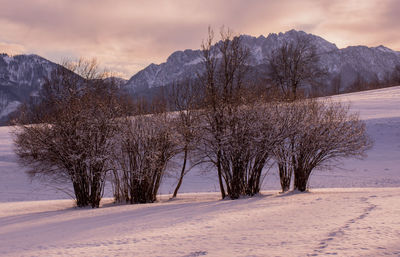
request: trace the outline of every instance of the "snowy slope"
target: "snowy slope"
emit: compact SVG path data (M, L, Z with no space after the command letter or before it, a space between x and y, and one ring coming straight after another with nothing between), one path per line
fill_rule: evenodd
M319 171L312 176L311 193L291 193L280 195L277 190L264 191L262 196L232 201L220 199L219 193L192 193L182 194L175 200L169 202L168 195L161 195L159 203L138 205L113 205L111 199L103 199L101 209L76 209L72 200L30 201L42 199L59 199L66 196L48 185L37 182L30 183L23 171L17 164L12 149L11 128L0 128L0 256L178 256L185 257L208 256L317 256L326 255L349 256L400 256L400 103L400 87L336 96L333 100L352 101L352 111L357 111L366 122L370 134L376 143L365 160L348 160L343 163L343 169L334 169L330 171ZM198 169L185 178L183 188L185 192L212 191L217 189L213 173L202 175ZM278 188L275 172L271 170L263 189ZM163 193L172 190L172 177L163 183Z
M217 194L188 194L175 201L163 201L153 204L115 206L107 203L101 209L74 209L71 201L65 200L49 201L5 203L0 204L0 256L178 256L185 257L208 256L313 256L329 255L346 256L400 256L400 188L395 188L377 189L343 189L315 190L311 193L280 195L275 192L264 192L263 196L232 201L220 201Z
M341 165L330 170L316 171L311 178L311 188L332 187L396 187L400 185L400 86L395 87L334 96L332 100L340 100L351 103L352 111L359 112L361 119L366 121L368 132L374 141L374 146L368 153L368 157L363 160L352 159L344 161ZM60 199L70 198L65 192L72 193L70 186L64 183L58 184L35 180L31 182L24 172L24 168L17 164L12 145L12 138L9 132L13 130L9 127L0 127L0 202L13 201ZM185 178L180 192L217 192L219 187L214 171L207 167L193 169ZM175 174L180 168L179 159L177 164L171 166L168 170L169 175L165 178L161 188L161 193L172 193L176 182ZM263 189L279 189L279 182L276 170L272 168L265 179ZM111 197L110 189L105 195Z

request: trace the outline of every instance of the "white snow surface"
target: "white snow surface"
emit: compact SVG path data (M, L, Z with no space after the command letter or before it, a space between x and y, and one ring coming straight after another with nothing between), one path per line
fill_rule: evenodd
M71 200L4 203L0 205L0 256L179 256L183 257L206 256L317 256L326 255L349 256L376 256L383 255L400 256L400 190L396 188L378 189L319 189L309 193L280 195L275 192L265 191L262 196L237 200L220 200L217 193L182 194L179 199L172 201L162 200L158 203L137 205L114 205L106 202L100 209L75 209Z
M349 256L400 256L400 86L331 97L335 101L351 101L351 111L358 112L367 125L367 129L375 144L364 160L349 159L330 170L317 170L311 177L309 193L295 193L279 194L279 182L276 170L272 167L264 181L262 195L238 200L220 200L215 173L206 167L194 169L185 177L180 196L175 200L168 200L176 182L172 165L169 170L171 175L164 180L158 202L153 204L133 205L114 205L111 198L105 198L100 209L76 208L65 192L71 189L68 184L56 184L43 180L31 180L25 173L25 168L19 166L13 150L10 126L0 128L0 256L235 256L319 256L326 255ZM105 196L112 196L107 191Z

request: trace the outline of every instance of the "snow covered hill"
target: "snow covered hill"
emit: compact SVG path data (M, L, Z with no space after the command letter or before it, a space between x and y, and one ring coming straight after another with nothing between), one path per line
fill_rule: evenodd
M358 112L367 125L368 132L376 143L365 160L345 160L339 169L315 171L311 179L311 192L280 194L276 170L270 170L263 187L262 196L232 201L220 200L215 173L211 171L203 174L202 170L194 170L186 176L181 190L187 194L180 194L176 200L170 201L168 195L160 195L158 203L138 205L114 205L111 199L104 199L100 209L76 209L72 200L46 200L69 198L60 190L69 188L43 181L29 181L22 168L18 166L12 148L11 127L0 128L0 256L180 256L185 257L208 256L317 256L326 255L349 256L400 256L400 86L389 88L342 95L333 97L333 101L351 101L351 111ZM172 192L175 180L171 177L164 181L162 193Z
M336 101L350 102L352 111L360 113L360 117L366 122L368 132L374 141L374 146L368 153L368 157L363 160L353 159L345 160L341 165L330 170L324 170L316 171L311 178L311 188L317 188L328 187L332 188L341 187L400 187L400 86L335 96L331 98ZM0 202L13 201L60 199L68 198L72 191L68 183L57 184L44 180L35 180L31 182L24 172L24 168L19 166L13 151L12 138L10 134L11 127L0 127ZM214 171L205 166L205 167L195 169L186 176L180 192L214 192L218 191L217 177ZM176 182L176 174L179 169L172 164L168 169L169 175L165 178L161 187L161 194L172 193ZM278 174L272 167L263 183L263 190L277 190L280 188ZM106 197L111 197L111 190L109 186Z
M149 256L184 257L210 256L214 257L235 256L255 256L259 257L276 256L325 256L329 255L344 256L400 256L400 188L367 188L365 189L335 189L315 190L311 193L282 195L267 190L263 196L232 201L221 201L218 194L187 194L174 201L167 201L166 197L160 203L136 205L123 205L117 206L107 203L98 209L76 209L72 207L72 202L67 200L5 203L0 204L0 256Z

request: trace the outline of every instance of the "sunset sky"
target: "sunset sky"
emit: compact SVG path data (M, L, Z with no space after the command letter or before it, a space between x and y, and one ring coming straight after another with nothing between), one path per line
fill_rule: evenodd
M207 34L207 27L210 26L217 30L223 25L230 28L236 33L258 36L287 31L291 29L303 30L320 36L342 48L351 45L386 46L400 52L400 0L306 0L248 0L244 1L234 0L161 0L157 1L123 0L0 0L0 52L5 52L10 54L31 53L37 54L55 62L59 62L66 58L96 57L100 63L122 77L128 78L151 63L162 63L174 50L199 49L202 40Z

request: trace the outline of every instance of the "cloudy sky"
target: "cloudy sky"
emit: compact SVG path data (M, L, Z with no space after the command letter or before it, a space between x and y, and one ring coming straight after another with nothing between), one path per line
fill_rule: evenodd
M318 35L340 47L351 45L386 46L400 52L400 0L242 0L161 0L155 1L147 0L0 0L0 51L11 54L34 53L56 62L61 62L64 58L96 57L100 63L124 78L128 78L151 63L162 63L174 50L199 49L202 40L207 34L207 27L210 26L217 30L223 25L230 28L236 33L258 36L287 31L294 28Z

